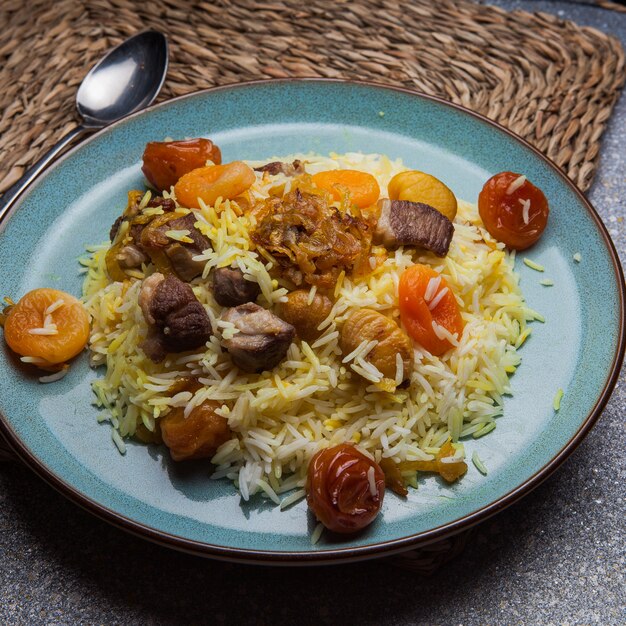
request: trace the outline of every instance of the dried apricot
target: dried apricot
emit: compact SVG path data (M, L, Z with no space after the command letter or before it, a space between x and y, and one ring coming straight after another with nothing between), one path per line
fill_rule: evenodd
M409 378L413 365L413 346L411 341L404 331L391 319L379 312L369 308L363 308L353 311L344 324L340 336L340 345L344 356L353 352L364 340L377 342L364 359L373 365L382 373L384 377L392 380L396 379L398 366L397 355L401 357L403 365L403 380Z
M456 299L444 278L428 265L415 264L406 269L400 277L399 288L399 299L400 317L410 336L433 355L441 355L453 346L448 339L441 336L441 327L460 338L464 325Z
M321 523L331 531L344 534L354 533L372 523L381 509L385 491L385 477L379 465L351 444L341 444L330 448L321 450L314 455L309 464L307 475L307 500L309 507Z
M502 172L490 178L485 184L479 195L478 202L479 213L488 232L496 239L504 243L507 247L522 251L537 242L546 227L549 215L548 201L542 191L523 176L512 172Z
M152 186L158 190L168 190L185 174L197 168L205 166L209 160L216 164L221 164L221 151L210 139L198 138L181 141L159 142L149 142L144 150L142 171Z
M323 332L318 330L318 326L327 318L331 311L333 302L326 296L317 292L309 303L310 291L303 289L299 289L291 292L286 296L286 301L280 305L280 317L288 323L294 326L300 339L311 342L318 338Z
M198 168L182 176L175 185L175 194L179 203L188 208L200 208L199 199L209 206L213 205L219 197L230 200L235 198L247 190L255 182L256 178L254 171L247 165L239 160L227 164Z
M226 418L216 413L219 403L208 400L193 409L186 418L183 407L177 407L161 419L161 435L164 443L169 449L172 459L176 461L191 459L205 458L213 456L218 447L227 441L232 436Z
M10 307L4 325L4 337L10 348L19 355L41 359L40 365L56 365L64 363L82 351L88 341L90 328L89 317L81 302L71 295L61 291L47 288L41 288L30 291L21 298L18 303Z
M320 172L312 176L313 183L318 187L329 192L335 201L341 201L344 195L349 194L350 204L356 205L359 208L365 208L375 204L378 200L380 195L380 189L377 181L375 177L365 172L354 170L342 169L344 170L332 170Z
M431 175L423 172L413 170L402 172L393 177L389 183L388 187L389 199L394 200L400 200L426 204L434 208L452 221L455 217L457 212L457 201L455 195L443 182Z

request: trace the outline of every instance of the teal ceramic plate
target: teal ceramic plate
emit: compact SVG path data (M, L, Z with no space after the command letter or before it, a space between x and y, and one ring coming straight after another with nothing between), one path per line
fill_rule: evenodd
M348 560L401 551L458 532L518 499L550 474L583 438L599 415L615 383L624 350L623 279L614 248L594 209L554 165L510 132L459 107L408 91L361 83L307 80L259 82L215 89L172 100L117 123L71 151L37 180L1 226L0 239L0 294L16 298L30 289L47 285L79 295L81 287L77 261L87 243L106 241L111 223L125 205L127 190L141 186L140 158L146 141L208 135L221 147L225 160L262 158L293 152L380 152L403 159L407 165L445 179L457 196L475 202L483 183L494 173L508 169L522 172L543 189L551 204L550 223L539 244L525 255L547 268L543 276L518 262L523 290L530 305L545 316L546 324L534 324L532 336L522 350L523 362L512 382L514 396L506 401L504 416L498 419L496 430L484 438L467 442L468 457L476 450L490 471L483 477L473 466L459 483L449 488L434 478L426 479L404 501L388 493L380 518L362 534L334 541L324 536L316 546L309 539L314 523L303 502L283 512L259 500L243 505L229 482L209 481L207 465L179 466L168 461L161 449L129 443L127 455L120 456L112 443L109 425L97 425L89 383L99 374L89 369L86 356L79 357L64 380L45 386L26 373L4 347L0 348L0 407L2 431L21 457L44 478L76 502L121 527L170 546L210 556L250 561L304 563ZM559 387L565 392L558 414L551 404ZM554 287L542 287L538 281L546 276L554 281ZM580 264L572 259L580 251Z

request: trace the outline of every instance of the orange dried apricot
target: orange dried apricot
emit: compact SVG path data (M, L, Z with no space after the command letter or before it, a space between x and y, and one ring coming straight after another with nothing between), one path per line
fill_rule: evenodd
M457 200L453 192L440 180L429 174L414 170L402 172L393 177L389 183L388 187L389 199L394 200L400 200L428 204L452 221L455 217L457 212Z
M375 204L378 200L380 195L380 189L376 178L370 174L358 170L340 169L320 172L312 176L313 183L319 188L329 192L335 201L342 201L344 195L349 194L350 204L356 205L359 208L365 208Z
M21 298L18 303L9 308L4 324L4 337L10 348L19 355L41 359L44 363L37 363L43 365L56 365L64 363L82 351L88 341L90 328L89 317L81 302L71 295L62 291L46 288L31 290Z
M198 168L182 176L175 185L176 198L181 205L190 208L200 208L199 199L209 206L213 205L219 197L230 200L235 198L247 190L255 182L256 178L254 171L247 165L239 160L227 164Z
M444 278L429 266L417 264L407 268L400 277L399 288L399 299L400 317L410 336L432 354L439 356L453 346L447 339L438 337L433 326L433 322L445 328L452 334L456 333L460 339L464 326L456 299ZM436 288L432 294L428 293L431 280L437 281ZM426 295L430 296L427 301Z
M163 441L169 449L172 460L181 461L190 459L209 458L214 455L216 450L232 436L226 419L215 411L221 405L214 401L207 400L193 409L186 418L183 407L177 407L160 419L160 430Z

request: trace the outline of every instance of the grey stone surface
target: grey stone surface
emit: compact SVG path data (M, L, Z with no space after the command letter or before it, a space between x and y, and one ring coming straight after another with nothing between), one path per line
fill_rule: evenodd
M626 559L624 514L626 381L623 374L599 424L558 472L526 498L480 526L464 553L432 577L422 578L380 560L344 566L304 569L267 568L218 563L167 550L122 532L89 515L58 494L18 463L0 464L0 624L166 624L235 623L278 624L283 623L444 624L626 624L624 572ZM601 167L590 197L609 228L623 261L626 256L626 98L621 99L604 140ZM584 4L560 2L516 2L498 0L494 3L507 8L548 11L617 34L626 45L626 17Z

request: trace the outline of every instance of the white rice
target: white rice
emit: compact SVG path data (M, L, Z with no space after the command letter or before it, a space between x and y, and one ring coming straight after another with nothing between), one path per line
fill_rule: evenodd
M434 278L430 278L428 283L424 294L424 298L425 302L429 303L437 292L441 283L441 276Z
M363 340L357 347L354 351L345 356L342 360L344 364L357 359L360 358L366 357L371 351L379 342L376 340Z
M54 322L53 313L63 306L65 305L63 299L58 299L47 307L44 313L44 318L42 326L28 329L28 333L33 335L50 336L58 335L58 330L57 326Z
M65 365L67 366L62 367L59 371L49 375L45 375L38 378L39 382L44 384L49 383L55 382L65 377L69 370L69 366Z
M174 230L169 230L164 233L169 238L176 241L187 243L193 243L193 240L188 236L192 233L186 229L182 229L178 230L172 229Z
M400 385L404 379L404 363L401 355L398 352L396 355L396 372L395 381L396 387Z
M541 265L527 258L524 258L523 261L525 265L534 270L540 272L544 272L545 270L544 266Z
M445 288L439 291L435 297L429 302L428 303L428 307L430 311L433 311L437 306L449 290L446 286Z
M332 311L320 325L321 336L310 344L295 340L284 359L273 371L250 375L233 368L229 354L220 348L220 339L233 335L237 329L219 321L222 309L215 301L205 279L213 267L236 266L260 286L259 304L272 310L288 293L269 272L276 262L271 256L253 248L248 235L255 219L242 213L233 202L218 200L214 206L193 210L198 228L210 239L212 248L194 258L205 263L203 275L190 283L212 321L215 336L198 351L170 355L164 363L152 364L139 347L148 330L137 300L143 278L151 274L151 266L142 268L137 278L110 283L104 270L105 247L93 247L90 259L82 261L86 269L84 296L93 324L89 345L92 365L106 365L103 376L93 383L96 404L109 413L115 445L124 452L123 437L133 436L139 423L152 431L159 418L175 407L184 407L186 415L207 399L218 402L233 434L218 450L212 460L216 468L213 477L232 480L245 501L259 492L283 508L302 499L309 459L320 449L348 441L358 443L363 453L376 460L430 460L447 438L480 437L495 428L497 417L502 414L503 397L511 393L509 378L521 361L517 351L530 332L526 322L541 317L525 305L513 267L514 255L510 254L483 229L476 207L460 200L450 252L445 258L403 248L390 252L367 277L339 274ZM338 338L343 322L356 310L368 307L398 320L397 288L402 271L417 262L428 264L443 277L458 301L465 327L460 338L438 324L434 331L454 347L443 355L435 357L415 343L413 371L405 373L402 359L396 359L395 386L408 377L409 388L379 389L383 374L366 358L377 342L364 340L350 355L342 355ZM338 167L357 169L375 174L383 190L394 175L405 169L400 160L392 161L384 155L349 154L326 157L294 155L287 158L301 158L310 173ZM271 187L288 182L284 175L270 176L259 172L249 195L264 199ZM204 386L195 392L168 393L173 379L193 375ZM437 279L428 284L428 299L433 311L445 295ZM281 501L278 495L295 490ZM316 290L309 290L310 303Z
M322 523L318 523L315 528L311 536L311 544L314 545L318 542L321 537L322 533L323 533L324 527Z
M39 357L23 356L19 358L22 362L35 365L50 365L49 362L44 359Z
M512 194L526 182L526 175L521 175L513 180L507 188L506 194Z
M372 497L377 497L377 492L374 475L375 471L374 466L370 466L367 471L367 475L369 486L370 493Z
M526 199L521 199L521 198L517 200L522 204L522 215L524 224L528 225L530 220L529 213L530 208L531 204L530 200Z
M484 475L487 475L488 471L486 467L476 451L474 451L472 455L472 461L475 466L478 470L480 472Z
M296 503L300 501L306 497L306 489L298 489L285 498L281 501L280 505L281 511Z
M61 298L57 299L57 300L47 307L44 313L45 316L51 315L65 304L64 300Z
M28 330L29 333L35 335L50 335L50 336L59 334L56 325L52 324L50 325L38 328L32 328Z

